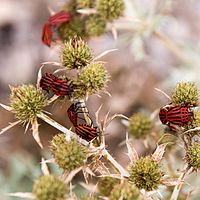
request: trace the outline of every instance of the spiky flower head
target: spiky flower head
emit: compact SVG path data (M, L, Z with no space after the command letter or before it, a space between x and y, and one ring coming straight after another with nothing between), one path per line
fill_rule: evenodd
M92 58L92 54L90 49L86 43L80 38L75 37L72 39L69 40L71 41L64 43L64 45L62 51L62 55L61 57L62 61L62 65L68 68L69 69L78 69L84 67L91 62Z
M88 36L99 36L105 33L106 29L106 20L104 19L99 15L95 14L96 15L90 15L86 21L85 24L85 31Z
M94 7L95 3L95 0L77 0L77 7L80 8L90 8Z
M187 149L186 154L186 160L189 166L194 168L194 170L196 170L200 169L200 143L194 142L196 143L194 143Z
M190 82L180 82L182 83L178 83L172 93L172 103L177 104L175 105L189 104L193 105L197 105L198 103L199 94L198 89L194 83Z
M71 171L79 167L84 164L85 159L86 161L87 153L87 148L83 146L75 140L73 140L67 141L64 134L59 134L55 136L51 142L51 144L50 149L54 157L56 162L60 168L65 169L63 170Z
M66 193L68 192L68 188L65 184L65 183L60 180L56 177L52 175L46 175L38 178L35 182L33 188L33 193L36 197L37 200L64 200L65 198Z
M193 120L192 120L187 124L188 125L184 127L186 131L187 130L193 129L200 126L200 112L198 111L193 111ZM199 130L191 132L190 133L194 135L194 134L198 134L199 132Z
M70 39L71 38L75 36L80 37L84 37L85 35L85 24L83 19L78 16L74 16L76 17L73 17L71 21L68 23L61 24L58 29L58 34L62 41L69 41Z
M130 175L129 180L135 184L138 189L144 189L147 191L151 191L157 189L160 183L161 179L161 172L159 164L156 162L150 157L144 157L139 159L131 166L130 167L129 171Z
M96 8L99 14L104 18L110 21L114 21L113 20L118 18L118 17L122 16L125 8L124 1L122 0L97 0L97 3Z
M77 14L77 0L68 0L70 1L66 1L68 2L64 4L62 10L68 11L69 12L74 15L75 14Z
M11 87L11 91L10 100L13 113L14 112L17 119L21 120L22 123L30 122L36 118L38 113L39 115L43 110L43 109L47 104L47 96L45 96L40 88L37 89L35 86L31 85L23 85L21 86L15 87Z
M79 79L80 83L86 87L86 93L90 95L96 93L105 88L107 83L109 79L109 77L108 73L106 69L102 63L100 63L94 62L96 63L91 63L81 70L80 74L79 75Z
M130 134L135 137L138 138L144 137L146 135L151 131L152 127L152 123L149 116L148 117L145 113L139 112L135 114L130 117L129 122L128 129Z
M115 185L112 191L110 191L110 194L109 199L112 200L117 200L121 199L126 200L138 200L139 194L139 190L132 184L128 182L124 182L126 183L120 184Z
M117 179L110 177L103 177L105 178L101 178L98 183L98 189L101 196L108 196L113 188L115 188L113 187L121 182Z

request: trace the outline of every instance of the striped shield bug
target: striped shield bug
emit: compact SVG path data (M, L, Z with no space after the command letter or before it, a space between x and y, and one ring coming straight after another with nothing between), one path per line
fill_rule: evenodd
M49 92L49 91L51 88L53 83L56 79L56 76L52 75L54 74L46 73L47 74L43 75L40 81L40 87L44 90L48 92Z
M86 124L77 124L79 125L75 126L75 133L83 139L87 141L90 141L97 137L99 133L97 129L97 127L94 127L90 125Z
M53 80L53 84L52 82L51 88L54 94L56 94L58 96L64 96L68 95L75 90L73 89L74 85L70 86L68 80L64 80L64 79L57 78L54 82Z
M68 108L67 113L70 120L74 126L77 126L77 122L78 118L84 120L85 122L85 119L77 115L80 114L86 114L87 112L87 114L90 112L83 110L85 111L81 110L86 107L84 106L83 105L82 107L81 102L77 102L72 104L70 104L72 105Z
M193 113L190 109L191 106L189 105L185 105L186 104L182 105L168 105L161 108L159 114L160 121L164 124L168 125L173 131L173 125L177 125L183 127L181 126L186 126L193 118Z

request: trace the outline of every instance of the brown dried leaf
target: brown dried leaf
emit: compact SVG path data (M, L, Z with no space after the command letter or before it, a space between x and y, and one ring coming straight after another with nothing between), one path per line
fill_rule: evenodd
M167 145L168 144L161 144L160 146L159 144L152 156L153 160L157 162L160 162L163 157L164 152L165 154L165 149Z
M21 122L19 119L18 121L10 123L11 124L1 130L0 133L0 135L7 131L8 130Z
M37 119L36 118L31 122L32 126L32 134L35 140L42 149L43 149L43 146L40 140L39 133L39 125Z
M136 162L139 158L138 154L134 147L133 146L129 141L128 135L128 131L126 134L126 144L128 151L128 156L131 162L132 163Z
M161 183L166 186L174 186L179 185L182 181L182 183L185 182L177 179L175 180L171 179L167 179L165 180L161 180Z
M96 166L96 171L98 171L101 175L105 175L110 174L109 170L101 160L96 160L95 163L96 161L95 168Z

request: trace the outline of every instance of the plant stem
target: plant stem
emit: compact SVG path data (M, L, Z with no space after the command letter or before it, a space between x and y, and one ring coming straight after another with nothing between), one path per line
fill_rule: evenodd
M186 168L184 167L185 168L181 174L178 179L180 182L180 184L178 184L175 186L172 194L170 200L177 200L183 184L184 182L185 175L186 175L189 169L188 166Z
M37 115L38 117L39 118L43 120L47 123L49 124L60 131L66 134L66 136L71 137L77 139L77 135L73 132L63 126L52 119L48 116L43 113ZM108 151L104 148L102 151L102 154L105 159L112 164L113 167L119 172L120 172L121 176L128 177L129 175L123 167L110 155ZM79 141L84 145L87 146L89 143L87 141L83 140Z

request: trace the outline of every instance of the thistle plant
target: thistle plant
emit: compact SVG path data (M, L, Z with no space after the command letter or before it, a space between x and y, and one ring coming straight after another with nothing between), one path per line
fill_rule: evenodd
M3 108L13 113L17 121L2 129L1 134L18 124L26 126L25 131L31 126L33 137L45 153L40 162L42 175L36 178L32 186L32 192L28 193L18 192L9 194L14 196L39 200L93 200L100 199L121 200L160 199L161 195L165 199L176 200L186 196L186 191L188 198L193 196L193 191L184 180L195 172L198 173L200 166L200 146L199 139L200 123L199 100L199 91L195 82L178 82L168 96L164 91L156 89L167 97L168 102L161 106L156 105L155 111L148 115L149 111L139 112L129 109L130 116L119 114L111 115L109 111L103 117L99 114L105 110L103 104L93 114L93 105L88 100L93 95L99 96L106 91L110 77L109 72L101 58L114 50L108 50L96 57L86 41L94 37L98 37L111 30L115 37L118 30L130 34L134 45L132 45L134 51L135 46L139 46L136 57L144 58L145 50L142 44L150 35L162 41L169 50L185 64L191 64L184 57L181 50L167 37L158 31L167 12L157 7L149 11L137 8L137 4L133 5L136 10L134 20L128 16L124 16L125 4L124 0L70 0L63 6L61 11L56 12L44 23L42 41L50 47L54 44L60 44L60 59L56 62L48 62L42 63L38 73L37 85L11 86L10 106L0 104ZM107 129L111 122L117 118L119 123L124 123L126 130L122 131L120 136L124 139L119 145L125 149L123 160L118 154L115 159L112 155L112 149L107 141L110 135L115 141L116 135L112 134L113 130ZM40 127L45 122L56 129L59 134L55 135L48 143L49 147L43 147L39 134L38 117L41 121ZM67 103L70 107L63 107L58 109L65 109L65 119L70 122L70 126L60 124L55 117L45 109L61 102ZM49 163L59 169L56 173L49 167ZM171 140L164 141L166 135L173 136ZM174 162L180 163L178 171ZM48 72L48 65L54 68ZM46 159L46 151L50 156ZM165 150L170 145L170 151ZM123 25L120 25L119 17ZM115 145L117 152L119 148ZM128 20L131 24L127 25Z

